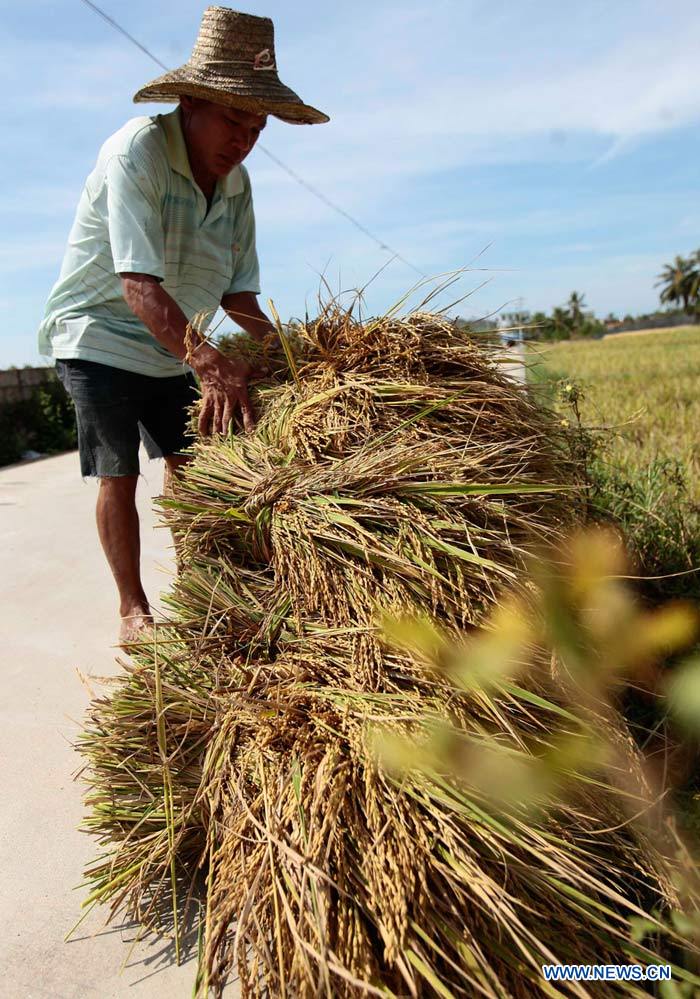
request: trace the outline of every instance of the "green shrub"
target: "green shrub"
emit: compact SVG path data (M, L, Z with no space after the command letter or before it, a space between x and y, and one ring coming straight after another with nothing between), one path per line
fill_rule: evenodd
M688 473L684 463L674 458L660 457L633 469L621 469L599 454L590 465L590 504L594 517L612 521L620 527L637 564L641 593L653 602L665 599L683 597L697 598L700 591L700 572L696 571L700 563L700 511L689 495Z
M73 403L64 388L57 379L53 378L40 386L36 394L36 403L39 413L36 429L35 450L45 453L54 453L72 449L77 446L77 430Z
M32 422L32 404L29 399L5 404L0 407L0 465L12 464L20 459L22 453L30 447L31 432L29 428Z
M29 399L15 401L0 405L0 466L11 464L20 460L23 453L30 449L47 455L72 449L77 446L77 431L73 404L55 375L51 374L44 383L36 388Z

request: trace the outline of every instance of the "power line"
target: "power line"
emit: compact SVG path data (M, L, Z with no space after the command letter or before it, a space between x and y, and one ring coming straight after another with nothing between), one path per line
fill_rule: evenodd
M333 202L325 195L306 181L292 169L282 162L279 158L264 147L258 144L259 148L274 162L298 183L324 203L346 219L361 232L370 238L383 250L390 253L395 258L424 277L427 277L422 271L377 237L363 225L347 212Z
M82 0L82 2L108 23L112 27L120 33L164 70L168 72L168 67L127 31L104 11L90 0Z
M299 184L338 214L343 217L384 251L392 254L392 256L425 278L426 274L375 235L354 217L309 183L261 144L257 142L256 147L274 162ZM82 0L83 3L158 65L158 66L168 73L169 68L115 20L91 0Z

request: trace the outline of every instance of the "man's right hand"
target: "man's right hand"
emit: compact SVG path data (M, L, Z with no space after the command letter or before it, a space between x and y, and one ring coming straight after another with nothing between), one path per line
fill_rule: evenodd
M251 432L255 427L256 420L248 392L248 380L252 372L251 365L241 359L227 359L218 351L206 345L195 351L190 363L200 380L202 392L202 403L199 418L199 431L202 436L208 436L213 433L227 433L231 422L237 410L240 410L245 432Z
M212 433L226 433L235 414L239 409L245 431L250 432L255 428L255 417L248 393L248 380L252 372L251 364L241 358L227 359L217 350L198 338L198 343L190 353L187 343L187 319L178 304L161 286L158 278L148 274L127 272L120 274L124 298L134 314L143 322L157 340L175 356L190 363L200 380L202 392L202 407L199 419L199 430L204 437Z

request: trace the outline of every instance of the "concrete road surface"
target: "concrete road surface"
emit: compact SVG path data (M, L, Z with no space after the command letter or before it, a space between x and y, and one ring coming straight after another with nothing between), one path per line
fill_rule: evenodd
M81 916L85 889L78 890L84 866L96 856L93 838L76 830L82 816L82 785L72 779L82 760L71 747L90 697L77 672L94 677L116 672L117 603L114 585L99 544L93 517L97 482L81 480L76 453L0 469L0 622L3 638L0 707L0 765L2 769L2 804L0 808L0 927L0 996L19 999L190 999L197 963L192 959L178 968L169 942L138 943L129 955L138 927L113 924L105 928L106 908L94 909L66 944L64 937ZM142 558L146 591L154 605L172 573L171 538L164 528L157 529L149 498L162 490L162 463L143 459L138 498L142 522ZM239 995L236 986L226 989L227 999Z
M503 365L503 372L515 381L523 384L527 384L527 371L525 365L526 358L525 353L525 347L523 343L518 343L513 346L505 349L505 354L513 359Z

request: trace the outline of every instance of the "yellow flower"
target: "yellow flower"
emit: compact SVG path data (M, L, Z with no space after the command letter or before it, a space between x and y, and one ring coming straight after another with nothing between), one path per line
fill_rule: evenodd
M565 427L568 427L570 424L568 419L562 419L561 421L561 425Z

